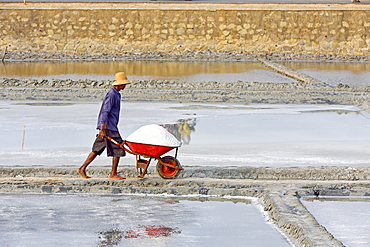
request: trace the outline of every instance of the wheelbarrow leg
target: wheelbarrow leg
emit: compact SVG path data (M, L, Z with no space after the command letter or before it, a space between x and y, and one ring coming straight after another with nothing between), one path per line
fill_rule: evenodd
M151 159L150 157L149 161L147 160L141 159L139 155L136 155L136 161L137 177L140 178L144 178L145 174L147 174L147 169L150 163Z

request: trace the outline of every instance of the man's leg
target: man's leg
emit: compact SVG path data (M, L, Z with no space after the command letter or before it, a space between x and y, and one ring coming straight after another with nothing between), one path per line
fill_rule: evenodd
M109 179L125 179L125 178L118 175L117 172L118 165L120 158L121 157L113 157L112 160L112 169L111 173L109 177Z
M92 151L88 156L86 160L78 170L77 170L80 175L84 178L92 178L88 176L86 174L86 169L89 164L96 158L97 154L96 152Z

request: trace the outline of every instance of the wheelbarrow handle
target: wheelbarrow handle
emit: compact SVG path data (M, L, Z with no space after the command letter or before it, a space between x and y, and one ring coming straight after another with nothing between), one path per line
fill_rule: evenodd
M124 144L126 144L126 141L122 141L124 142L121 144L116 141L110 137L109 136L105 136L106 140L107 139L116 145L128 152L132 154L132 151L124 147Z
M104 136L104 137L116 145L123 149L124 149L124 146L123 146L125 142L124 142L121 144L116 141L110 137L108 136Z

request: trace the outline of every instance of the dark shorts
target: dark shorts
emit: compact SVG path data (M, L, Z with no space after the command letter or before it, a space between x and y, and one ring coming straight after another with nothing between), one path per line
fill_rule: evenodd
M121 148L105 138L96 138L92 148L92 151L98 153L96 154L101 155L105 149L106 147L107 149L107 156L114 157L124 157L125 155L125 151ZM118 131L105 130L105 135L112 138L113 139L119 143L122 143L123 141Z

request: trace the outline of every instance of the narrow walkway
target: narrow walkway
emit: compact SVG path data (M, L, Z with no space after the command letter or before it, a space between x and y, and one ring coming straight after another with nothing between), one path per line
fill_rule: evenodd
M315 78L313 78L307 75L289 68L283 65L273 62L270 61L260 57L255 58L263 65L266 67L271 69L283 75L297 80L303 82L308 83L327 84Z

